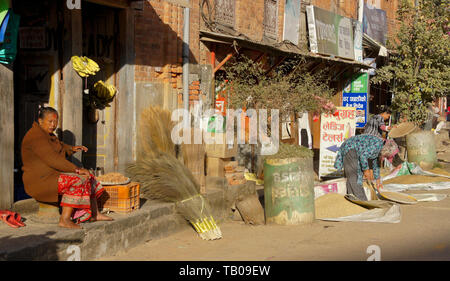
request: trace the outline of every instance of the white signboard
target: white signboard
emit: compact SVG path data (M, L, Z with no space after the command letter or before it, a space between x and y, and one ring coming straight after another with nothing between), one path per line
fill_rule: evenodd
M284 19L284 27L283 40L288 40L294 44L298 46L299 40L300 18L300 0L285 0Z
M334 163L336 159L337 153L340 147L345 140L355 135L356 121L356 109L351 107L337 107L338 112L335 116L331 114L322 114L321 119L320 142L320 153L319 174L319 178L324 177L343 177L343 171L338 173L334 167Z

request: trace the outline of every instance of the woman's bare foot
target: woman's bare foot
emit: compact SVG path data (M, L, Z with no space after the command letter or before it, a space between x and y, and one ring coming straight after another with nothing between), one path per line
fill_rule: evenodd
M59 224L58 224L60 227L74 229L81 229L81 226L77 224L76 224L69 219L66 219L60 218Z
M89 220L90 222L101 221L113 221L114 219L110 217L99 213L95 216L96 215L92 215L92 216Z
M98 221L113 221L114 219L108 216L104 215L100 213L98 213L95 219Z

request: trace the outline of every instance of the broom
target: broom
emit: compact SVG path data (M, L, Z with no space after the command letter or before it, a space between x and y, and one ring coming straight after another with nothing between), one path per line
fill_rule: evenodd
M182 216L192 224L202 239L209 240L220 239L222 236L220 229L217 225L212 215L208 201L199 193L199 185L190 171L181 161L176 158L176 153L175 146L171 140L170 133L173 127L173 123L170 118L170 112L159 108L151 107L143 112L140 127L140 138L142 145L143 157L135 163L128 166L127 173L133 180L141 183L143 193L150 198L170 202L174 202L177 210Z

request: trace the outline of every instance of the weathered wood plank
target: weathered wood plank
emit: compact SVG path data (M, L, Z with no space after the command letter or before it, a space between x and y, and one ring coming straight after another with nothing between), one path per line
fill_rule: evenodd
M82 19L80 10L72 10L64 9L64 17L65 27L68 31L65 37L63 55L65 64L63 68L64 90L62 100L63 106L61 115L62 117L63 139L64 142L71 145L80 145L82 142L83 104L83 82L80 76L72 69L71 58L74 54L80 56L82 52ZM81 153L77 153L73 157L74 162L78 165L81 165Z
M116 117L116 143L117 171L123 173L128 165L136 159L136 121L135 110L134 71L134 16L132 8L129 8L119 11L119 28L120 26L119 37L120 61L119 60L120 69L118 73L118 91Z
M0 145L0 209L6 209L11 208L14 198L14 96L13 75L13 71L0 63L0 137L1 135Z

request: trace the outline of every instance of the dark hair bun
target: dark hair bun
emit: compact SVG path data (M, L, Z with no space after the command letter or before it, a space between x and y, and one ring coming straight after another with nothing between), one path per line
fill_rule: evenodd
M46 115L50 113L54 113L54 114L58 115L58 111L51 107L45 107L41 105L39 105L38 115L38 119L44 119Z

